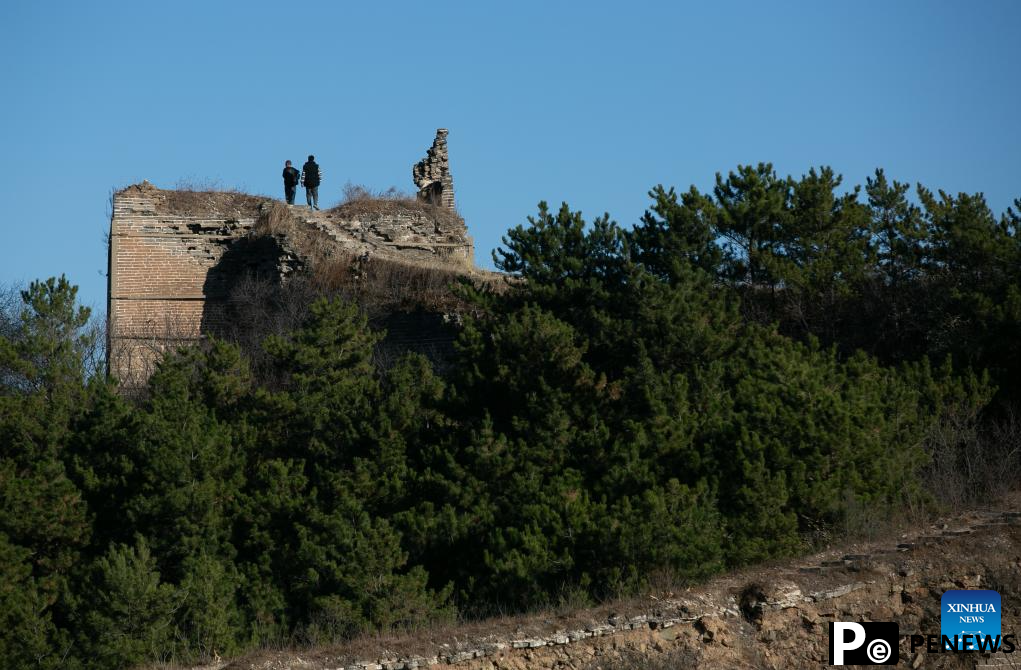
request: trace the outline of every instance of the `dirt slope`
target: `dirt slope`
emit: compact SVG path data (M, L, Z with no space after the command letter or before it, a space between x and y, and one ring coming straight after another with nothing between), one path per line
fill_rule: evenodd
M396 636L365 638L341 646L267 652L201 666L201 670L393 670L430 667L487 670L690 668L825 668L828 621L896 621L901 630L900 667L931 668L1021 667L1021 652L1004 655L910 653L909 634L939 633L940 597L948 589L989 588L999 591L1003 600L1003 633L1021 632L1021 505L1016 497L1005 509L975 511L889 541L825 552L808 558L731 574L679 594L665 593L586 610L505 618Z

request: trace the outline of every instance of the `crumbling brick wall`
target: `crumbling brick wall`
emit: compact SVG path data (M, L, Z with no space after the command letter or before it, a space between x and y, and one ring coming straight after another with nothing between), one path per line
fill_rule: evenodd
M109 243L108 328L108 361L110 373L128 386L136 386L148 377L154 363L167 348L199 339L216 318L218 301L225 297L226 286L215 270L231 246L248 235L256 221L257 197L242 208L230 208L226 211L197 211L193 214L173 211L167 193L145 182L114 194ZM275 269L288 261L271 247L262 257L252 256L251 263Z
M301 207L286 208L287 230L264 230L257 223L284 206L274 199L231 192L204 192L161 190L146 181L114 193L109 244L108 314L108 361L110 373L126 386L138 386L148 378L154 364L168 347L198 340L206 334L216 332L226 319L231 288L241 277L253 275L281 282L308 265L310 250L300 242L315 242L315 254L343 258L359 258L382 264L414 264L418 271L473 273L473 242L462 219L453 210L453 186L448 173L445 138L442 143L443 171L437 164L427 171L449 187L442 205L414 201L388 200L349 203L328 211L314 212Z

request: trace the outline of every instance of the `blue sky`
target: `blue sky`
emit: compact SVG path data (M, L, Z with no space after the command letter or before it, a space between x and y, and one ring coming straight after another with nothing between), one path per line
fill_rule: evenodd
M345 182L413 190L409 171L432 141L436 127L447 127L458 205L476 241L478 263L491 266L489 252L508 228L525 221L539 200L566 201L589 216L606 212L626 226L639 220L653 184L710 187L716 172L768 160L783 174L804 174L811 166L830 165L850 183L860 183L879 165L893 178L956 192L982 191L998 213L1020 196L1021 119L1021 1L953 2L573 2L142 2L8 2L0 22L0 147L7 166L0 193L5 204L0 285L63 273L80 286L83 301L104 310L109 191L146 178L161 187L206 180L280 197L282 162L315 153L326 174L320 198L332 205Z

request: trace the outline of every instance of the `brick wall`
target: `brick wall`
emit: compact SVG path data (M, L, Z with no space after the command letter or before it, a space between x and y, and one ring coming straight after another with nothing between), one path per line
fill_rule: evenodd
M178 343L193 341L200 337L217 310L210 303L223 295L210 280L211 273L233 244L247 235L255 223L253 216L170 213L160 205L164 193L145 183L140 187L131 187L114 195L110 234L108 308L109 341L108 354L111 373L129 387L144 382L162 351Z
M129 388L142 385L163 353L177 344L192 342L226 324L228 299L238 279L253 274L281 282L306 264L300 241L316 248L321 256L371 258L373 263L409 263L472 273L473 245L462 220L454 214L435 219L419 208L352 213L342 207L332 211L312 212L300 207L289 208L290 231L268 233L257 225L277 204L271 199L232 193L197 193L160 190L145 182L114 194L110 235L108 305L109 331L108 360L111 373ZM448 348L449 344L429 342L428 346ZM429 330L431 339L443 338ZM415 349L414 343L397 347Z

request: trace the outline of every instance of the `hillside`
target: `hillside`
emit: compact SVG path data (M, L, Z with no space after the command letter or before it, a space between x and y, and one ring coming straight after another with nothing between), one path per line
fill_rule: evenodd
M31 667L39 657L76 670L197 663L293 645L319 650L334 668L391 655L489 663L583 662L570 653L638 637L715 664L817 663L823 616L900 617L906 629L932 626L925 601L948 584L994 584L1013 599L1014 530L982 526L983 518L953 520L910 546L850 547L845 538L872 537L891 521L965 509L1018 492L1021 447L1017 388L1019 253L1010 211L1000 221L970 198L926 202L924 210L904 210L904 189L869 180L867 204L850 196L829 208L840 182L831 174L781 179L765 165L730 175L711 196L655 189L653 207L633 229L548 204L506 234L495 265L515 280L490 283L442 255L385 262L392 253L430 253L415 231L441 246L451 221L414 219L436 204L378 201L379 212L318 213L235 195L193 194L185 215L151 186L113 199L110 349L125 345L131 320L161 313L197 328L191 343L162 358L137 395L91 365L98 337L66 277L32 283L10 309L0 347L0 432L5 441L0 569L14 588L4 592L10 666ZM445 347L445 356L380 354L393 333ZM412 316L411 302L447 325L444 341L415 320L379 323L386 310ZM828 546L842 548L819 573L789 559ZM791 621L756 606L796 589ZM889 244L900 211L908 212L903 235L929 234L922 245ZM777 221L773 242L764 243L756 225L763 210ZM720 239L755 241L753 257L736 255ZM386 216L421 222L386 233ZM433 182L430 193L442 203L451 190ZM339 229L361 216L360 237ZM502 621L494 616L562 612ZM498 645L477 660L477 643ZM659 598L620 602L635 593ZM391 644L392 633L418 631Z
M826 664L827 621L896 621L902 634L901 668L1015 667L1019 660L1008 654L930 654L909 650L909 634L939 634L940 597L945 589L994 589L1003 597L1003 633L1021 630L1021 500L1015 496L1001 505L954 516L920 530L869 543L851 544L799 559L732 573L680 592L657 590L644 597L612 602L593 609L555 609L532 615L485 620L453 627L436 627L409 634L367 637L344 644L257 653L195 668L191 670L396 670L429 667L471 670L626 669L745 668L752 669L817 668Z

